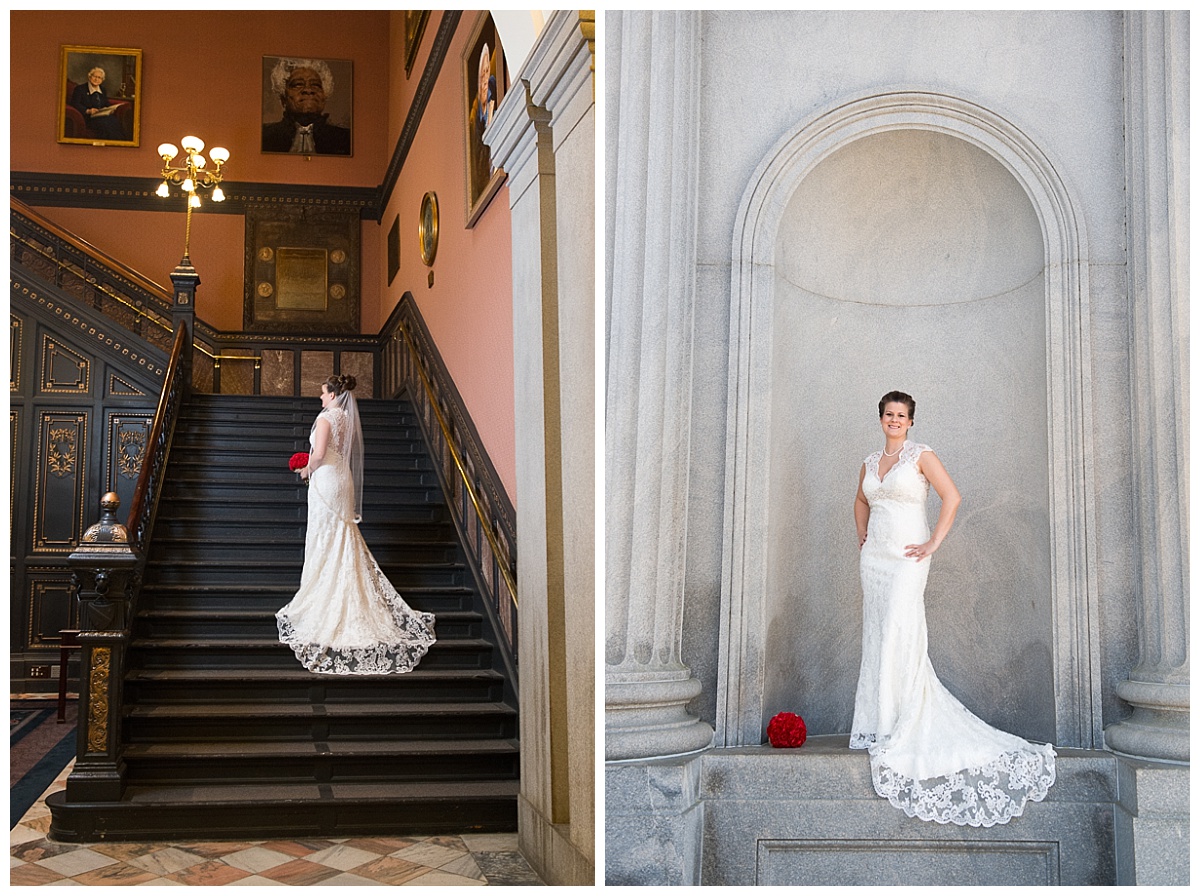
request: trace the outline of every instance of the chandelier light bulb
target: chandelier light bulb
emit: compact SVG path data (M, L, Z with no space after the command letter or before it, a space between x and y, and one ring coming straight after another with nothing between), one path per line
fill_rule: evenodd
M220 202L224 201L225 197L224 193L219 186L213 190L212 197L213 202Z
M200 153L204 148L205 144L200 138L193 136L186 136L181 142L182 147L190 152Z
M198 155L193 156L193 163L197 169L203 169L207 163L205 159L202 155L196 154Z
M161 197L166 198L169 196L169 188L168 183L164 180L159 186L157 190L156 189L156 194Z
M199 208L201 204L199 196L192 192L189 197L189 206L193 208Z
M230 154L228 150L223 147L213 147L209 154L211 159L216 163L218 167L228 161Z
M187 177L181 184L181 189L186 193L192 193L195 188L195 183L191 177Z
M178 154L178 150L176 146L170 143L164 143L158 146L158 153L168 164Z

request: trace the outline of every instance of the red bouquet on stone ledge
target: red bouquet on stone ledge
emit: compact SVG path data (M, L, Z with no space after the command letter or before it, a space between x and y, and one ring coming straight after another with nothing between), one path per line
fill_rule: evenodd
M802 746L807 736L807 731L805 723L799 715L789 712L781 712L774 716L769 723L767 729L768 738L772 746L778 748L793 748Z
M309 453L299 452L292 455L289 461L289 469L293 472L297 472L308 465L309 461Z

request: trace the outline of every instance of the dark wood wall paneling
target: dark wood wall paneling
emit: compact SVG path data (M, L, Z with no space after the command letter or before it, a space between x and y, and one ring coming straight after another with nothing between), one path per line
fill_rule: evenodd
M13 448L11 456L11 646L10 683L12 692L52 689L48 673L57 660L61 629L73 628L77 622L67 558L88 527L99 519L99 499L104 492L115 491L121 498L123 512L128 509L157 400L161 363L139 364L142 355L109 345L94 325L22 292L15 283L10 313L10 432Z

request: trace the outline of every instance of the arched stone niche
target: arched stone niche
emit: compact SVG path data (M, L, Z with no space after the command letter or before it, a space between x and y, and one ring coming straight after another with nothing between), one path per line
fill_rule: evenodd
M1086 240L1063 183L1037 146L1009 122L964 100L926 92L868 96L822 112L780 141L755 172L734 225L723 601L716 743L728 746L762 743L769 716L786 708L805 715L814 733L848 732L860 655L861 611L852 505L861 458L881 444L874 405L888 388L908 390L919 399L913 438L933 445L965 495L954 535L935 558L927 595L931 659L945 683L985 720L1028 737L1073 747L1100 743L1095 609L1088 566L1092 503L1087 491L1088 430Z

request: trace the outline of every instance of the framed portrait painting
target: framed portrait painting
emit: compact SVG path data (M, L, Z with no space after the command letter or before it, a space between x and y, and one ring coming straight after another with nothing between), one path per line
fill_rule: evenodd
M262 153L352 156L353 64L351 60L322 59L309 57L264 56L262 64Z
M483 134L508 90L508 72L504 53L492 16L486 13L479 20L468 43L462 60L465 124L466 215L468 228L473 226L503 182L506 173L491 164L490 149L483 141Z
M140 123L142 76L142 51L138 49L80 46L61 46L58 128L58 142L94 145L136 147L140 145Z

